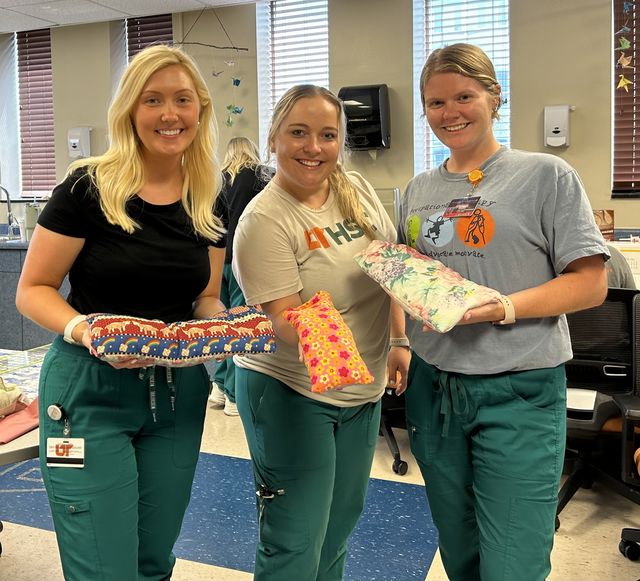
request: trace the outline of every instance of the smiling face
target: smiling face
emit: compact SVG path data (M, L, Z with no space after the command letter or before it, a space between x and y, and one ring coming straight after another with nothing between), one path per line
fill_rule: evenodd
M275 133L270 144L272 152L276 154L277 170L274 179L276 183L290 194L299 199L306 200L312 197L327 195L329 190L328 177L336 166L340 154L339 129L339 112L337 106L321 96L299 98L293 105Z
M184 67L176 64L162 68L150 76L139 98L133 113L133 123L142 146L143 157L148 160L156 158L181 158L184 152L194 139L197 132L200 109L199 101L193 81Z
M461 157L487 159L499 146L493 134L493 113L499 102L499 97L491 93L479 82L461 74L450 72L433 74L423 87L423 97L426 115L429 125L439 140L451 150L452 158Z

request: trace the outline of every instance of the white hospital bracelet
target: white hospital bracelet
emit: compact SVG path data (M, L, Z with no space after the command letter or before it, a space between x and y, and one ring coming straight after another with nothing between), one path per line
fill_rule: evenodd
M515 313L515 309L513 304L509 297L502 295L498 298L504 308L505 315L502 320L493 322L494 325L505 325L512 324L516 322Z
M82 344L78 342L73 338L72 333L75 327L82 322L86 321L86 315L76 315L67 323L64 329L63 337L65 342L72 344L78 345Z
M391 347L403 347L410 348L410 343L408 338L406 337L400 337L398 338L390 338L389 345Z

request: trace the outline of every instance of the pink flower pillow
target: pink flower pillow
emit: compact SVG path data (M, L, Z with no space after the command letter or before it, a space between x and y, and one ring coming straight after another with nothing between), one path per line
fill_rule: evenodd
M464 278L458 273L436 260L422 254L407 245L375 240L364 251L355 256L355 260L368 276L372 278L410 315L436 331L443 333L448 331L460 321L468 309L498 301L501 295L498 291L475 283Z
M303 358L311 379L311 391L320 393L330 389L339 389L347 385L372 383L374 379L359 353L351 331L333 304L330 295L325 291L319 291L307 302L297 307L285 311L284 318L296 329L303 352Z
M166 324L162 321L108 314L91 314L87 319L90 328L92 351L99 358L110 361L134 357L154 360L159 365L171 367L187 366L214 359L221 360L234 354L269 353L276 351L275 335L270 321L262 311L254 307L240 306L223 311L212 318Z

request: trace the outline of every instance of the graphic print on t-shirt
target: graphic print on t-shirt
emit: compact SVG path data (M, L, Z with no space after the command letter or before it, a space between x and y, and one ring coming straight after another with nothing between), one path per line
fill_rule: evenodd
M493 237L494 231L494 222L489 212L480 208L476 208L471 217L461 217L456 220L456 230L458 238L467 246L475 248L481 248L487 245Z
M437 204L430 207L438 210L430 215L426 215L418 209L411 211L406 221L406 239L408 245L430 256L432 249L445 247L453 241L454 237L466 247L477 249L482 248L489 244L493 238L495 229L495 223L490 213L482 207L475 208L471 216L448 218L443 217L448 204ZM481 202L481 206L491 204L486 202Z
M304 231L305 238L309 250L324 249L328 248L333 244L338 246L363 236L364 232L359 226L347 220L335 224L335 227L314 227Z

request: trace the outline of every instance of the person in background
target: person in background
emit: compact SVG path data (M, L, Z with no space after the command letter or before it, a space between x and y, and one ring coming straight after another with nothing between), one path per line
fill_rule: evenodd
M238 221L245 207L265 186L271 176L271 169L260 164L260 155L254 142L245 137L234 137L228 143L226 154L222 166L224 182L222 190L217 200L215 214L221 216L227 231L225 261L222 278L221 299L226 306L233 307L244 305L245 299L233 273L231 265L233 254L233 238ZM231 416L238 416L235 400L235 366L231 357L218 363L215 370L213 386L209 400L213 406L224 406L224 414Z
M456 44L431 52L423 68L420 83L423 107L430 129L450 151L445 163L410 180L399 211L399 242L408 243L408 224L421 223L413 244L419 252L438 259L467 279L502 292L500 300L467 311L459 324L446 334L426 331L418 321L406 322L412 353L406 397L406 415L411 447L423 475L430 508L439 533L439 548L450 581L482 580L543 581L549 573L559 483L564 460L566 413L564 364L572 355L565 313L602 304L608 288L604 263L609 253L594 219L586 193L575 170L557 156L506 149L497 142L492 128L503 98L493 65L481 48L467 44ZM457 198L475 197L473 212L454 213L443 220L438 239L429 236L428 228ZM408 353L397 351L391 355L408 359Z
M389 346L390 300L384 291L360 269L353 257L375 238L395 241L394 227L372 187L356 172L344 172L342 157L345 134L345 118L342 104L329 90L311 85L297 85L286 91L275 107L267 142L277 162L276 174L264 190L247 205L235 232L233 269L249 305L260 304L271 320L278 340L275 354L236 357L236 400L249 445L258 497L259 538L254 575L255 581L337 581L343 578L348 539L362 513L380 422L380 400L386 384L385 371ZM283 318L284 311L307 302L318 290L326 290L354 336L359 351L375 379L373 383L317 393L311 391L309 373L299 358L298 332ZM406 368L400 372L406 382Z
M108 112L110 144L105 154L71 163L67 177L56 188L38 220L19 281L16 303L20 312L43 327L59 334L45 357L40 377L39 404L41 469L51 507L64 575L68 581L109 580L165 580L170 578L176 560L172 552L189 500L200 446L210 381L204 365L171 369L151 366L152 361L132 358L109 364L92 355L86 314L101 312L157 319L168 322L211 317L225 308L218 296L224 258L223 224L212 212L221 181L216 152L217 128L210 94L192 59L179 49L157 44L140 52L130 61ZM57 451L72 443L74 470L56 458ZM68 273L71 288L67 301L57 292ZM175 392L175 408L170 404L170 393Z
M637 288L632 270L628 262L622 253L617 248L610 244L606 244L611 257L606 263L608 286L610 287L635 289Z

